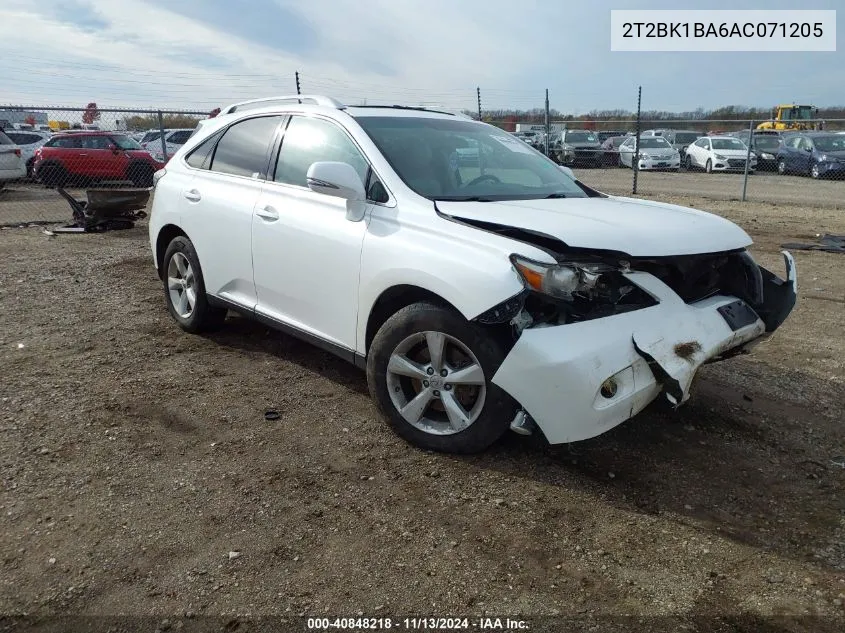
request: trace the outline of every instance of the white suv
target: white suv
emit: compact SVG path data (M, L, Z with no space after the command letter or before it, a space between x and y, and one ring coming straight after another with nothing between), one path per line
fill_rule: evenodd
M23 178L27 175L27 169L22 154L21 148L0 129L0 189L4 188L6 183Z
M605 195L570 177L569 172L505 131L460 115L404 107L344 106L330 98L298 96L237 103L203 125L156 177L149 227L152 251L170 313L184 331L195 332L220 325L230 309L311 342L365 369L371 394L397 433L419 447L450 452L480 452L510 428L524 434L540 431L551 444L595 437L632 417L662 393L676 406L686 401L700 365L730 357L767 338L785 320L796 302L796 274L792 257L785 251L786 280L758 266L745 249L752 241L742 229L720 217L679 206Z

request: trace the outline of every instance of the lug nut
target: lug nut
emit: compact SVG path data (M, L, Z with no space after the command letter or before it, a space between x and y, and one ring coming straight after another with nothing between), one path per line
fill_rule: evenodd
M445 386L445 390L450 391L452 388L451 384L446 384Z
M429 388L429 381L425 380L423 382L423 386L427 388L428 386Z
M447 370L443 369L440 373L441 377L446 377L448 374Z
M433 367L429 367L427 370L427 372L429 375L433 375L434 374L434 370Z
M434 390L433 394L435 397L439 397L440 395L440 391L438 390Z

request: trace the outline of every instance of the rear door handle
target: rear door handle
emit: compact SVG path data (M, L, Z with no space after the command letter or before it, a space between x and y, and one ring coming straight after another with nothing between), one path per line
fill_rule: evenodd
M268 205L258 209L255 214L268 221L275 221L279 219L279 214L277 210L273 207Z
M184 197L188 200L192 202L199 202L201 199L201 195L196 189L192 189L184 192Z

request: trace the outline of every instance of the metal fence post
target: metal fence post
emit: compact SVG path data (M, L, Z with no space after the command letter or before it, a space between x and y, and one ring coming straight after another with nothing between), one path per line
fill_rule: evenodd
M167 160L167 150L163 117L162 111L161 113L160 109L157 113L160 135L160 140L162 151L162 155L165 161Z
M545 153L548 158L550 151L549 143L550 135L550 116L549 99L548 88L545 91L545 116L544 120L545 134Z
M478 120L481 121L482 119L482 109L481 102L480 87L477 87L477 98L478 116Z
M301 95L300 86L300 80L299 73L297 70L295 73L295 79L297 95Z
M639 161L638 157L640 146L641 124L641 99L642 89L639 85L638 93L636 127L635 146L635 150L632 156L633 182L632 185L632 194L637 194L638 174L638 165Z
M754 121L752 120L749 125L749 135L745 168L742 192L741 201L745 202L746 198L747 186L750 166L751 148L753 143Z

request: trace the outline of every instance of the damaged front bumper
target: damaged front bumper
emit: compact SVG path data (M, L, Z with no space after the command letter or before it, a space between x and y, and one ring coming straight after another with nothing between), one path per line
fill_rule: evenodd
M763 268L763 303L754 310L736 297L720 295L687 305L671 288L650 273L632 272L624 276L658 300L655 306L602 318L568 324L525 329L492 380L516 399L552 444L584 440L601 434L634 416L662 393L676 406L689 399L689 390L698 370L703 364L744 352L767 337L782 324L795 305L797 294L797 280L793 258L785 251L786 279L781 279Z

